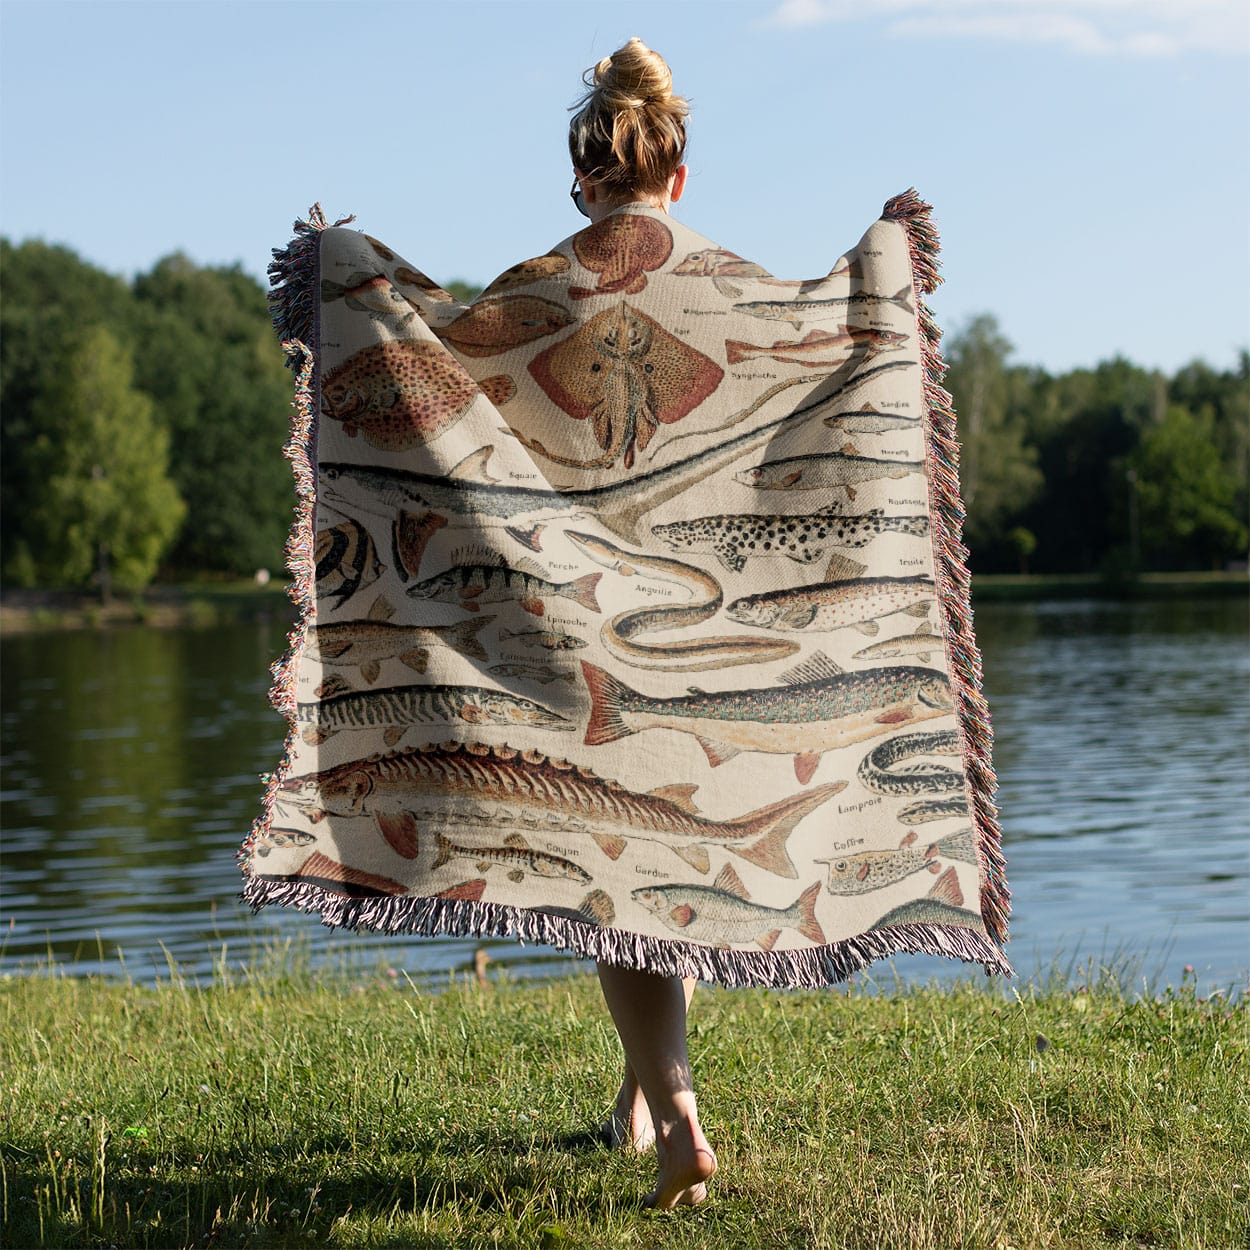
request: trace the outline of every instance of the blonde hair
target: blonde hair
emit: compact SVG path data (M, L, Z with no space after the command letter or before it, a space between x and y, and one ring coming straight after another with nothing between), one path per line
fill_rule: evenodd
M672 75L664 59L636 37L586 71L582 78L588 90L572 108L578 110L569 125L569 150L575 167L615 194L633 193L654 194L663 192L684 158L688 101L672 94Z

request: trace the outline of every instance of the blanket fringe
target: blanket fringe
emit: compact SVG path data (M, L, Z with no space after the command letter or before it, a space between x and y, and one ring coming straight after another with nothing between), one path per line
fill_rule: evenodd
M928 411L930 489L934 498L933 531L940 599L944 610L972 818L977 835L983 921L990 935L1001 945L1007 941L1010 903L995 795L997 780L992 764L992 726L983 693L981 656L974 638L968 551L960 539L966 512L960 494L957 425L951 395L940 385L946 370L940 351L940 331L921 295L930 293L943 281L938 271L940 246L939 235L931 220L932 208L912 188L886 202L881 217L898 222L906 230L917 296L917 317L922 350L925 401Z
M606 928L543 911L476 902L425 897L345 897L299 879L250 877L242 898L255 909L278 903L317 913L325 926L354 930L362 928L395 935L505 937L550 946L574 955L665 976L689 976L731 987L818 988L842 981L877 959L903 953L933 954L984 965L985 973L1011 976L1011 968L997 946L975 930L958 926L915 924L884 927L847 940L808 949L761 951L725 949Z

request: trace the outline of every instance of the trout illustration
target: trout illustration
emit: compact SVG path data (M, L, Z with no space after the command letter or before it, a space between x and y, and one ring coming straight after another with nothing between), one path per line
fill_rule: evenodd
M953 707L948 680L937 670L899 666L846 673L821 653L780 677L781 686L710 693L693 687L687 696L647 697L587 661L580 662L592 703L585 744L602 745L648 729L666 728L694 736L715 768L744 750L793 755L796 776L804 785L812 778L823 752L880 735L910 723L949 713Z
M911 634L906 634L878 641L854 653L853 659L876 660L899 657L905 655L916 655L923 663L928 663L932 654L944 654L944 642L927 619Z
M794 928L810 942L823 945L826 939L815 915L815 905L820 889L819 881L805 889L789 908L776 909L751 902L741 880L731 866L725 865L710 887L694 884L657 885L635 889L630 893L635 902L658 917L666 926L694 942L737 943L756 942L765 950L772 950L784 929Z
M692 800L696 785L666 785L647 793L635 792L588 769L532 751L475 743L447 742L416 747L344 763L333 768L288 779L281 785L277 802L303 810L315 824L329 814L344 817L371 816L392 846L415 847L419 823L435 819L427 804L437 799L437 816L450 826L488 824L498 831L541 832L570 840L589 837L606 856L617 860L633 839L663 844L701 873L709 870L708 846L721 847L769 872L792 879L798 874L786 851L786 840L804 818L845 788L845 783L825 784L771 803L736 819L717 821L702 817Z
M917 617L925 617L936 592L932 578L924 576L855 578L746 596L731 603L725 613L735 621L781 631L800 631L810 629L823 632L847 626L873 637L879 632L878 619L901 611Z

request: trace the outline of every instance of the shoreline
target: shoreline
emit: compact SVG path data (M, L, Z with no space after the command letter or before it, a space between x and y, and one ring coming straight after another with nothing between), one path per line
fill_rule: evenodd
M287 595L285 582L275 580L263 586L252 581L183 583L154 586L139 594L117 596L105 606L93 594L78 590L0 588L0 637L31 633L144 626L158 628L206 627L214 625L276 620L293 624L297 611ZM1109 579L1097 574L983 574L972 577L973 608L983 603L1086 599L1131 600L1244 597L1250 589L1250 576L1245 572L1206 572L1148 573L1132 579Z

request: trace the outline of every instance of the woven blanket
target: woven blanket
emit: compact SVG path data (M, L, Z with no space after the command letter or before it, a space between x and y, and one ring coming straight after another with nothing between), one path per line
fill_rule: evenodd
M821 986L894 951L950 955L1003 973L1008 901L994 804L989 732L969 606L953 412L939 381L938 332L920 298L938 282L930 208L908 191L819 280L783 281L653 208L632 204L500 275L469 305L461 304L383 242L313 212L272 265L274 320L298 374L292 457L300 506L287 551L301 616L275 673L274 702L291 719L287 746L242 853L246 901L315 910L327 924L399 933L509 935L622 965L736 985Z

